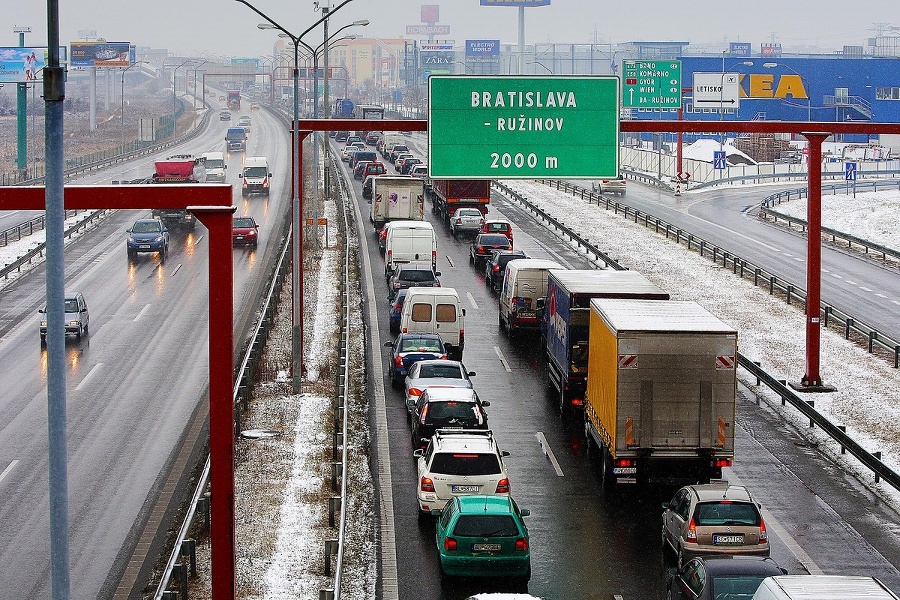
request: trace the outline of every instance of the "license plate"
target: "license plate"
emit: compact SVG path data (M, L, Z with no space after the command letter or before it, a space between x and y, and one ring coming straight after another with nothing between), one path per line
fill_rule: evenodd
M150 245L140 245L139 248L143 250L148 250L150 249Z
M635 475L637 471L637 467L616 467L612 469L614 475Z
M517 317L522 318L531 318L535 316L535 315L534 311L526 311L520 310L516 312Z
M485 551L499 551L502 549L501 544L480 543L472 544L472 549L474 552Z
M713 535L713 544L743 544L743 535Z
M235 239L237 241L241 241L245 238L242 236L236 236Z
M478 492L481 486L475 485L451 485L451 492L456 493L469 493Z

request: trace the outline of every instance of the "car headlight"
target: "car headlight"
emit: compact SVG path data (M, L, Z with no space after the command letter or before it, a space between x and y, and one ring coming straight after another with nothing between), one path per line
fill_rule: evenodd
M43 328L47 328L47 322L46 320L42 320L40 324L40 327Z
M161 235L159 235L155 237L153 241L155 242L159 242L163 240L163 236Z
M70 326L76 327L79 325L79 321L77 320L71 320L69 323Z

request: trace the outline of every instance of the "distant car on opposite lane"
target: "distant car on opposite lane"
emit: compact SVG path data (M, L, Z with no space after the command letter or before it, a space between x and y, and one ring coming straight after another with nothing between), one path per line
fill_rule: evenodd
M73 334L77 340L81 340L83 336L88 336L90 320L88 307L85 299L82 293L78 292L64 292L64 320L65 334ZM45 344L48 327L46 316L47 308L45 304L38 312L42 315L41 318L39 328L41 344Z
M126 231L128 235L126 242L127 252L129 260L134 260L139 253L158 253L163 263L168 255L169 239L169 231L159 219L139 219Z
M248 216L233 217L233 246L248 246L255 249L258 245L258 234L259 226L252 216Z

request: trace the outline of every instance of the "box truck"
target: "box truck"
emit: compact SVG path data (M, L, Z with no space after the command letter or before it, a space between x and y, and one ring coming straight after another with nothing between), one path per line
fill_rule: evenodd
M386 223L395 220L415 220L422 221L424 217L424 189L422 181L414 178L399 176L379 176L373 179L372 199L370 211L370 220L373 224L377 235Z
M590 353L588 358L587 403L585 410L585 429L590 451L598 450L604 484L684 481L705 483L721 477L722 468L731 465L734 457L734 428L736 397L737 332L697 303L690 301L623 300L599 298L590 300Z

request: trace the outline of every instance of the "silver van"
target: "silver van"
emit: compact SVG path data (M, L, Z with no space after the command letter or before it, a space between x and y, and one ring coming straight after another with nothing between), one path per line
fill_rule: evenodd
M878 600L898 600L898 597L876 578L868 576L813 575L784 575L765 578L751 600L850 600L855 599Z
M201 154L201 160L204 167L206 176L204 181L211 182L217 182L224 183L226 180L226 173L227 165L225 161L225 156L223 152L209 152Z

